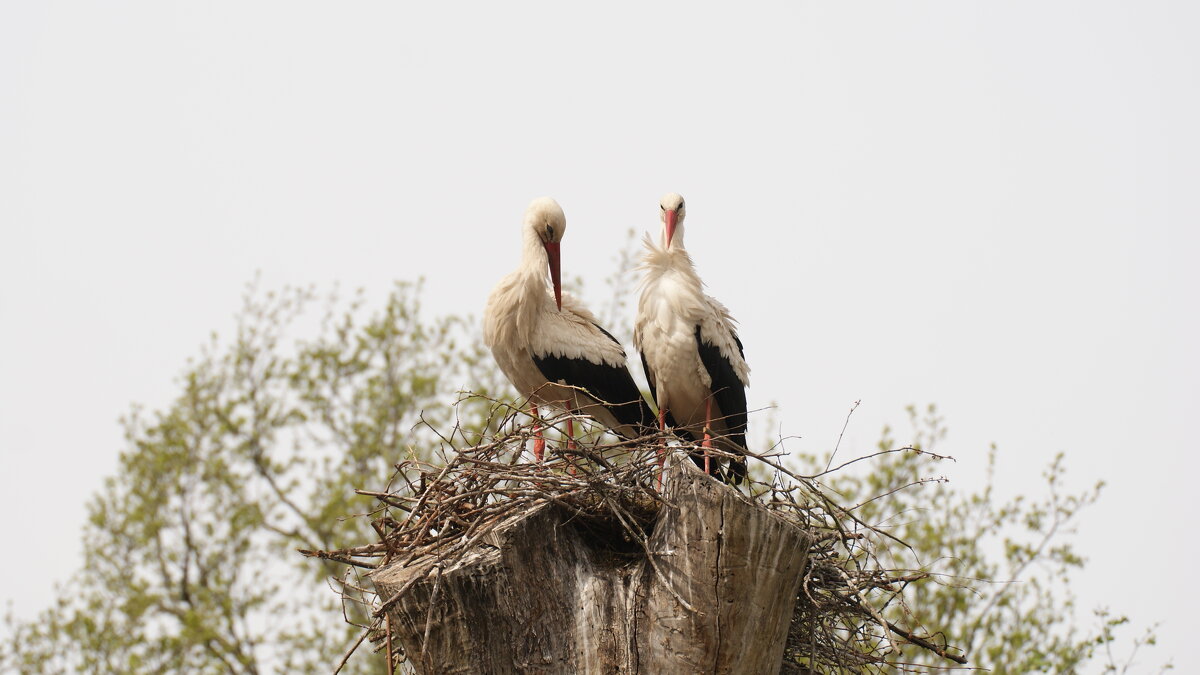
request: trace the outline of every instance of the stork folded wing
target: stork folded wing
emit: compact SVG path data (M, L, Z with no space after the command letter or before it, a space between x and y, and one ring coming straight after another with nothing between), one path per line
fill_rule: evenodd
M695 337L701 361L710 377L712 394L714 401L719 409L718 417L724 420L728 440L742 450L746 450L747 408L745 386L739 377L731 360L722 354L720 349L702 333L701 326L697 325L695 329ZM746 469L744 461L731 463L730 469L738 476L744 475ZM732 336L737 345L741 355L741 343L736 334Z
M532 354L533 360L539 370L549 381L579 388L611 411L620 424L629 426L638 431L653 428L653 415L643 398L636 384L625 367L596 363L585 358Z

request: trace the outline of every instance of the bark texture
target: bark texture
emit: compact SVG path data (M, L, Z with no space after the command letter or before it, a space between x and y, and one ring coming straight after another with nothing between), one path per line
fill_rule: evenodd
M785 640L810 542L807 533L697 470L687 459L670 463L666 500L649 538L650 559L641 551L614 552L612 535L606 538L572 520L567 511L550 503L517 515L497 528L477 550L439 571L436 559L405 567L385 567L371 575L380 597L388 600L419 576L389 610L393 632L420 673L588 673L592 674L731 673L779 673Z

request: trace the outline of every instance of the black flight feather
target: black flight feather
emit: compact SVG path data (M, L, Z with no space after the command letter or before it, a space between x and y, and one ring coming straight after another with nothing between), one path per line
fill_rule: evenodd
M747 421L747 405L744 385L738 376L731 362L721 354L719 348L703 337L700 325L695 327L695 337L701 361L710 377L713 398L725 425L727 439L743 451L747 449L746 439ZM733 483L740 483L746 474L746 463L744 458L731 460L729 469ZM744 354L740 339L734 333L734 338L740 353Z
M559 356L533 354L532 358L539 370L549 381L581 388L611 411L620 424L631 426L637 435L654 428L654 416L626 367L594 363L584 358L570 358ZM611 339L611 335L600 329Z

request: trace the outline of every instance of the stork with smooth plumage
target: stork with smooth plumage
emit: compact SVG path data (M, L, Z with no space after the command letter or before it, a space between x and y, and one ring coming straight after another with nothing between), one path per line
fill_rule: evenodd
M561 289L560 246L566 227L565 215L557 202L549 198L535 199L527 208L522 226L522 259L519 268L502 279L490 294L484 316L484 340L502 371L521 395L528 399L533 417L538 420L538 405L589 415L623 438L636 438L654 429L654 416L628 370L625 353L618 340L600 326L594 315ZM541 462L545 445L539 426L534 446L534 457ZM568 447L573 443L573 423L567 418Z
M692 456L699 466L712 475L721 472L710 458L706 449L715 445L735 455L728 465L725 480L740 483L745 476L747 413L745 389L749 384L749 369L732 317L725 306L703 292L703 284L684 245L685 202L680 194L668 193L660 202L662 228L661 247L646 236L642 269L644 273L633 340L640 351L652 395L658 406L660 427L671 426L680 437L690 440L702 439L703 456Z

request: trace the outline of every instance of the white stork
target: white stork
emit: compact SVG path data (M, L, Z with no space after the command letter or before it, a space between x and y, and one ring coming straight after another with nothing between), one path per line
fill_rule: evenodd
M742 457L731 461L726 479L739 484L746 474L745 452L746 448L747 408L745 390L749 383L749 368L732 317L725 306L703 292L703 284L684 245L685 204L681 195L669 192L660 202L663 230L660 248L647 235L642 268L644 272L634 337L659 413L659 427L674 426L677 434L694 442L701 435L703 448L712 447L713 438L721 448ZM702 458L692 457L708 473L717 473L719 468L710 465L707 450Z
M491 292L484 315L484 339L501 369L522 396L528 397L534 419L538 419L538 404L589 415L624 438L636 438L654 426L654 416L627 369L625 352L618 341L598 324L596 317L560 288L560 243L566 228L565 215L557 202L549 198L538 198L527 207L522 227L522 260L517 270L503 278ZM534 449L535 458L541 462L545 444L538 426ZM572 444L573 424L567 419L568 446ZM546 287L547 270L553 289Z

